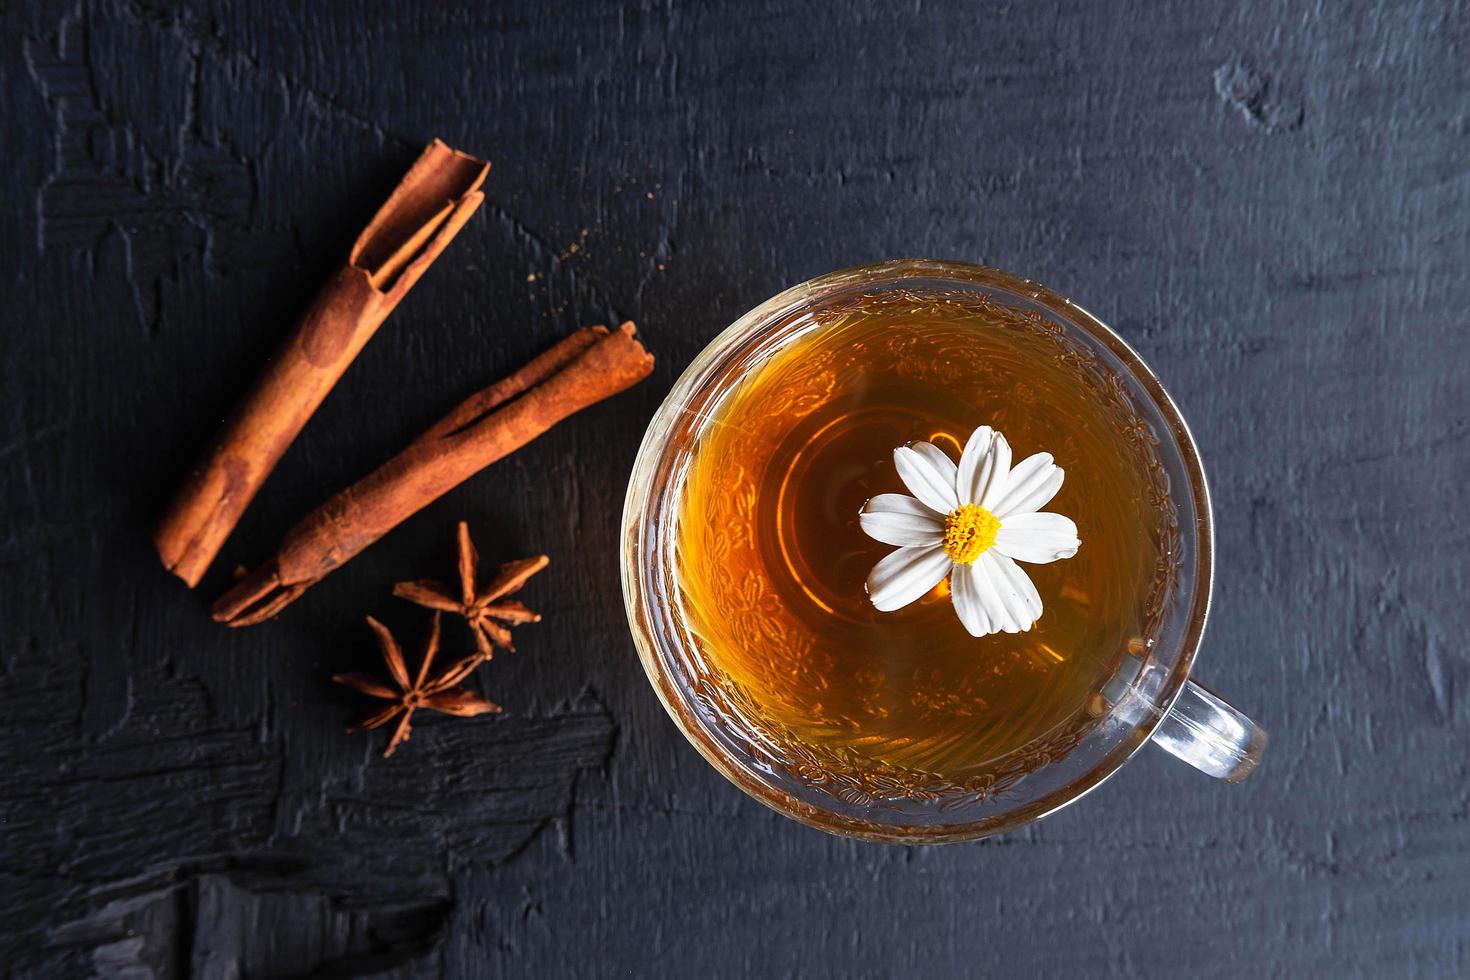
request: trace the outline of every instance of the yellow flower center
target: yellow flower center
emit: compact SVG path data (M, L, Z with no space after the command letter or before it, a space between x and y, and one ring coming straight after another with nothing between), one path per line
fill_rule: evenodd
M947 514L945 523L943 545L946 554L957 564L970 564L994 545L1001 523L990 511L976 504L964 504Z

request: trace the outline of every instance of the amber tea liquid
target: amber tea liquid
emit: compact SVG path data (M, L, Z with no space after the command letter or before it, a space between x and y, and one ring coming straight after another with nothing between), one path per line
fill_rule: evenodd
M1090 720L1098 692L1128 650L1141 650L1163 565L1160 505L1150 504L1150 461L1128 433L1129 419L1043 326L973 300L896 291L819 314L809 329L738 382L704 423L690 458L678 510L676 575L679 597L697 651L712 674L755 708L765 725L782 727L803 743L838 748L848 757L957 780ZM1082 543L1076 557L1046 565L1022 564L1043 598L1044 614L1028 633L971 637L957 620L944 582L919 602L896 612L878 613L867 598L863 582L876 562L893 549L864 535L857 518L866 499L883 492L906 492L893 467L892 450L913 439L934 442L957 460L966 436L981 423L998 428L1011 443L1015 460L1046 450L1066 472L1065 486L1045 508L1073 518Z

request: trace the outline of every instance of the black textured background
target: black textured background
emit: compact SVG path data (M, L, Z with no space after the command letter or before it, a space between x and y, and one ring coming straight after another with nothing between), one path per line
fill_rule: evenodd
M3 285L3 417L0 421L0 974L284 977L383 970L397 976L1436 976L1470 974L1470 661L1465 654L1470 301L1470 8L1458 2L1220 3L569 3L209 4L184 12L154 0L0 4L0 281ZM622 615L614 551L622 490L643 425L681 367L732 318L786 285L841 266L913 254L993 263L1048 282L1112 324L1154 364L1192 422L1213 480L1221 557L1214 615L1198 673L1271 729L1271 754L1249 783L1231 789L1149 750L1087 800L1020 834L931 850L832 839L773 815L726 784L678 737L639 671ZM422 145L433 135L492 160L487 203L349 371L280 466L199 592L189 593L157 564L146 531L181 474ZM635 317L661 361L642 387L577 418L432 506L265 627L230 633L205 613L235 564L259 561L297 516L392 452L451 405L577 325ZM546 549L554 564L525 594L547 617L481 677L507 714L468 722L426 720L394 760L379 759L383 739L341 733L359 704L326 678L373 662L366 612L416 636L423 620L387 593L395 578L446 573L458 518L470 519L488 562Z

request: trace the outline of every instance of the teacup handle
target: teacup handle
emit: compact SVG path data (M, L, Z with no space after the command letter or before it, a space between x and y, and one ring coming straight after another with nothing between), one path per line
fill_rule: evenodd
M1234 783L1242 781L1254 770L1266 748L1268 737L1264 729L1203 686L1191 680L1186 684L1169 712L1154 731L1152 740L1175 756L1209 775Z

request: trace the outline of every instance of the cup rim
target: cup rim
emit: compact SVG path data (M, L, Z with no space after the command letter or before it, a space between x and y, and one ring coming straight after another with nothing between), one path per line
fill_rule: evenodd
M680 375L650 421L639 447L624 503L620 559L625 609L641 664L663 706L685 737L718 772L746 793L785 816L835 835L904 844L961 842L992 836L1037 821L1079 800L1105 782L1148 742L1185 687L1202 639L1212 600L1215 558L1213 514L1207 480L1192 433L1172 397L1142 357L1108 325L1069 298L1037 282L997 268L953 260L899 259L850 267L823 274L783 290L736 319L705 346ZM705 730L665 669L652 631L647 627L642 564L630 556L642 553L643 511L653 489L649 482L656 443L666 439L668 423L688 400L704 372L734 345L755 338L780 312L853 282L889 283L907 278L940 278L970 285L992 286L1025 297L1057 313L1115 355L1155 406L1176 444L1194 509L1195 583L1178 656L1152 700L1155 705L1105 756L1080 776L1011 811L964 823L908 828L850 817L797 799L756 778Z

